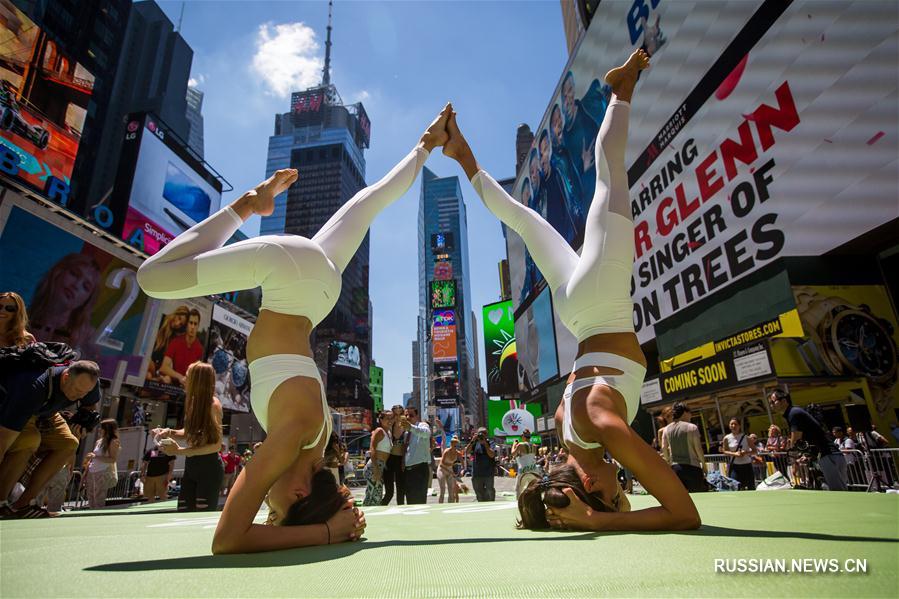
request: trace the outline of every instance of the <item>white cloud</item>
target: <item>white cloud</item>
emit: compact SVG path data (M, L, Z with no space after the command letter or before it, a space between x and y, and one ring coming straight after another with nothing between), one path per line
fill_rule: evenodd
M188 82L188 87L197 87L204 84L206 80L205 75L201 74L196 77L191 77Z
M261 79L271 95L286 96L292 91L303 90L320 82L323 59L316 55L319 48L314 30L301 22L276 25L269 23L260 25L256 38L256 51L252 61L252 69Z
M349 103L363 102L371 98L371 94L366 90L361 90L351 95L351 99Z

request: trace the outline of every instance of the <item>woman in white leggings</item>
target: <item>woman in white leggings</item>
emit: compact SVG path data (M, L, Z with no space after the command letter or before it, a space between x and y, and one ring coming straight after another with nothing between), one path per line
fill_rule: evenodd
M252 381L251 401L254 413L268 436L238 477L227 500L213 539L212 553L243 553L358 540L365 528L364 514L354 508L351 495L322 464L323 451L331 432L331 419L322 383L312 355L309 338L313 328L330 312L340 296L341 274L357 250L375 216L409 189L432 149L445 141L449 104L425 132L417 146L383 179L361 191L341 207L311 240L296 235L264 236L221 247L252 214L268 215L274 211L274 198L298 179L296 169L278 170L272 177L204 221L189 229L144 263L138 271L138 282L149 296L166 299L195 297L262 286L261 312L246 345ZM263 500L269 505L268 526L253 523Z
M625 158L630 100L640 70L649 66L649 58L639 49L621 66L605 75L614 95L604 117L595 146L597 174L595 193L587 218L581 256L540 215L513 199L478 165L452 114L447 125L450 138L443 151L458 161L488 209L521 237L550 288L559 317L578 339L577 358L555 418L559 436L570 452L567 465L543 476L535 475L519 495L520 525L527 528L561 527L594 530L655 530L697 528L701 520L683 485L655 452L629 427L639 404L639 396L647 365L633 327L630 288L634 254L633 232ZM617 481L617 468L603 459L605 451L633 473L662 506L631 512Z

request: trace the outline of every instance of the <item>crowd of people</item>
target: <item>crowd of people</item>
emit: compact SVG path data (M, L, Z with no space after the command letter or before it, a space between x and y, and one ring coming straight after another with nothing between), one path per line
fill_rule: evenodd
M845 430L838 425L828 430L821 417L793 404L790 392L777 388L767 396L772 413L781 415L788 425L789 434L785 435L779 426L773 424L762 434L744 432L741 420L733 417L728 422L729 433L723 436L717 448L718 453L725 457L725 474L743 491L756 489L757 481L768 477L768 463L786 479L803 488L815 488L820 485L812 474L819 472L823 488L833 491L847 490L849 485L867 485L876 471L886 486L892 485L892 457L869 454L871 449L883 449L890 445L872 424L868 430L857 432L850 426ZM706 477L712 469L704 453L699 426L690 422L693 415L687 404L680 402L664 409L657 418L657 441L654 445L690 492L703 492L712 488ZM862 460L870 466L868 475L863 476L860 470L851 468Z

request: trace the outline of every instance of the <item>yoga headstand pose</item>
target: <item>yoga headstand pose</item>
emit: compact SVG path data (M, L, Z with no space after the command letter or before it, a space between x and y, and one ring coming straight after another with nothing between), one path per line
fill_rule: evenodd
M243 553L358 540L366 527L363 513L353 507L352 497L322 465L323 450L331 434L331 418L320 376L312 355L309 338L312 329L331 311L341 292L341 273L357 250L375 216L409 189L432 149L446 142L445 126L449 112L448 104L408 156L380 181L361 191L341 207L312 239L291 235L258 237L222 247L225 241L253 214L268 215L274 211L274 198L297 180L297 170L283 169L230 205L185 232L140 267L137 280L149 296L166 299L187 298L262 286L262 309L246 346L252 380L251 402L254 413L268 436L235 482L217 526L212 545L212 553ZM253 524L263 499L268 501L270 526Z
M521 236L551 290L560 319L578 338L577 358L555 418L559 436L570 452L568 463L543 476L535 476L519 496L520 526L533 529L552 527L597 530L669 530L697 528L701 521L691 498L668 466L630 427L639 403L639 396L647 365L633 328L630 288L634 256L633 225L630 214L625 155L630 100L639 71L647 67L650 60L640 49L622 66L612 70L605 77L615 94L604 116L595 149L597 176L595 194L587 218L582 252L580 257L552 227L534 211L514 200L478 165L452 114L446 127L450 135L443 152L458 161L489 210ZM616 480L616 467L603 459L605 451L631 471L662 506L632 512Z

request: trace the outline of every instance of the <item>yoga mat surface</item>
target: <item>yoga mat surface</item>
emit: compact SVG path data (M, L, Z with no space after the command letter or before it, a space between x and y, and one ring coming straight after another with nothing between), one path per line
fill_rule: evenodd
M71 512L55 519L0 522L0 595L5 597L517 597L684 596L895 597L899 588L899 495L785 491L781 492L714 493L693 495L704 521L701 530L675 533L602 533L516 531L516 506L507 496L493 503L366 508L368 528L364 542L249 555L211 556L209 545L219 514L177 514L173 502L121 509ZM715 558L785 559L789 568L792 558L836 559L841 569L847 559L867 560L867 573L715 573ZM656 504L650 496L631 497L634 510Z

